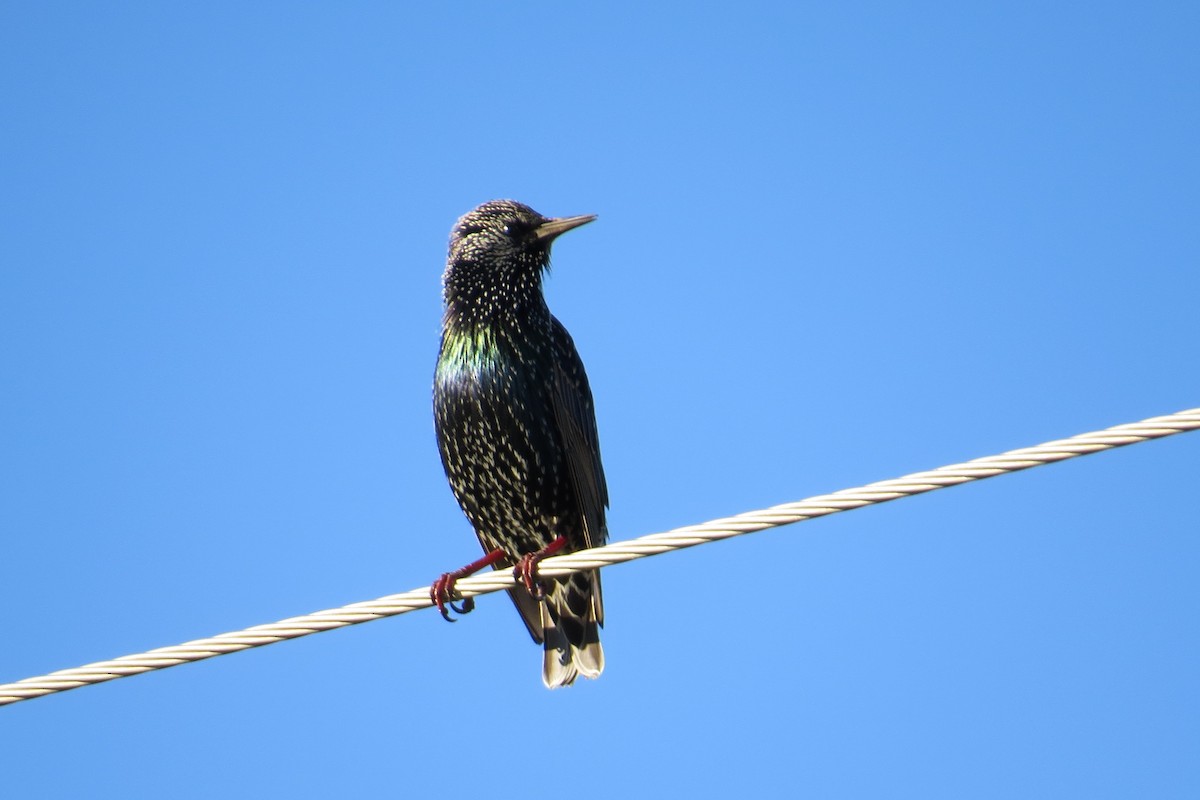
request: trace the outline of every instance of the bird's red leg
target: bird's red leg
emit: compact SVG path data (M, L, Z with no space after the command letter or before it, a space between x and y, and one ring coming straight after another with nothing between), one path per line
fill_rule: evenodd
M564 536L558 536L553 542L546 547L534 553L522 555L514 570L514 577L518 582L523 583L532 596L540 600L545 596L545 591L538 579L537 573L539 562L563 549L567 543Z
M475 607L474 599L469 597L462 600L461 606L457 606L452 602L456 594L454 587L457 580L468 576L505 558L505 552L498 548L493 550L483 557L457 570L443 574L431 585L430 598L445 620L452 622L456 621L450 616L447 606L458 614L463 615L471 612Z

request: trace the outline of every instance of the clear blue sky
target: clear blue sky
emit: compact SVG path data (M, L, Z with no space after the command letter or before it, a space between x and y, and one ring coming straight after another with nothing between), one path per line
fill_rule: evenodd
M445 484L433 439L430 398L446 237L455 218L483 200L512 196L549 215L599 213L600 220L557 243L549 304L572 332L591 375L611 496L610 532L618 540L1199 405L1200 9L1195 3L617 4L6 3L0 11L0 524L3 534L1 680L12 680L421 586L479 551ZM490 597L457 626L419 613L0 709L0 794L8 798L149 797L429 797L489 787L494 797L557 793L584 798L791 792L820 798L1196 797L1200 792L1199 434L1191 434L606 571L608 669L601 680L551 694L539 682L539 656L505 597Z

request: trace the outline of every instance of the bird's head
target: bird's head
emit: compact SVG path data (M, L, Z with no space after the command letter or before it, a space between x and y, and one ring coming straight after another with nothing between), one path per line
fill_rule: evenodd
M444 281L447 300L462 294L489 296L524 293L529 290L540 291L541 274L549 265L550 245L560 234L595 220L595 214L558 218L546 218L527 206L512 200L496 200L482 204L459 219L451 232L448 261Z

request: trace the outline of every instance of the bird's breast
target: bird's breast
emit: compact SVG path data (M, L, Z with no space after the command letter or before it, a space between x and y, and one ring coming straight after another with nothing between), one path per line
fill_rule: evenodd
M488 391L536 391L535 386L544 381L549 373L546 365L552 364L553 348L548 334L539 325L525 325L512 329L502 326L448 326L444 329L436 373L438 385L448 388L457 386L467 388L473 386Z
M476 384L491 380L502 367L504 360L497 338L488 330L460 331L449 329L444 333L436 371L436 382L439 387L449 387Z

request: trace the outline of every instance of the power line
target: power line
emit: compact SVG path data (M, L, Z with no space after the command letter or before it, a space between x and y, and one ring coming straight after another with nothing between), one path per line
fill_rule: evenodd
M543 560L539 572L548 577L559 577L578 571L594 569L819 517L1128 445L1200 429L1200 407L974 460L798 501ZM129 676L430 607L429 586L419 589L172 646L0 685L0 706ZM500 569L458 580L456 590L467 598L514 587L512 572Z

